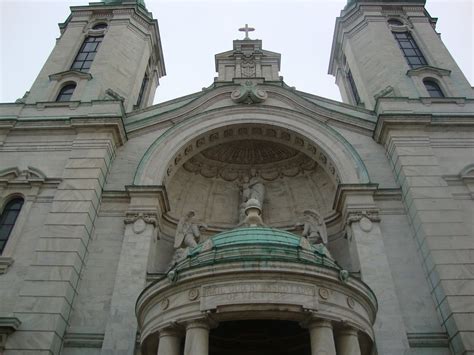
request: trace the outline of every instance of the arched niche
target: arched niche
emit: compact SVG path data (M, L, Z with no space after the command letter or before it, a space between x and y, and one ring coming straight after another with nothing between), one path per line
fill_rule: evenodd
M333 178L336 184L363 184L369 182L369 177L366 167L358 154L348 142L336 131L326 124L306 115L287 112L283 115L279 112L263 113L249 109L244 112L230 108L199 115L181 122L172 127L160 136L149 148L141 160L134 177L134 185L166 185L167 181L181 166L185 162L188 155L194 154L210 147L235 138L226 135L226 131L235 126L241 129L247 128L247 134L258 135L259 129L263 132L262 136L303 152L316 161L321 163L325 158L327 162L321 165ZM275 136L271 137L268 130L274 130Z
M246 179L255 174L265 187L265 197L263 205L263 219L266 225L278 228L292 228L306 209L316 210L324 216L330 215L337 185L340 179L331 159L297 134L274 126L254 124L236 124L209 131L191 140L177 152L174 158L169 164L164 182L167 190L171 208L168 217L176 221L190 210L195 211L198 219L215 228L220 229L234 228L242 221L239 206L242 201L241 191Z

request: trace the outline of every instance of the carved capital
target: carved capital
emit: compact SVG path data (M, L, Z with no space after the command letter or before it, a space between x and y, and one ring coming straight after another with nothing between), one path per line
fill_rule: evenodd
M140 220L141 220L146 224L150 224L154 226L155 228L158 224L158 216L156 212L127 212L124 222L126 224L135 224Z
M352 211L347 214L346 221L346 225L350 225L355 222L359 222L364 218L371 222L379 222L380 220L378 210L363 210L361 211Z

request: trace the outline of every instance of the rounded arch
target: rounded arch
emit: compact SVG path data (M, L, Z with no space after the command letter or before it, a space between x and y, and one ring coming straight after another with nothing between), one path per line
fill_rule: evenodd
M286 113L282 115L281 111L266 109L264 113L254 110L236 110L232 108L214 112L205 113L179 123L169 129L154 141L143 156L135 173L134 185L165 185L168 176L172 175L174 167L178 167L184 163L187 155L191 156L205 146L200 143L218 144L230 139L235 139L235 136L226 136L225 131L231 127L274 129L275 134L262 131L261 137L268 139L278 139L283 143L305 152L316 160L324 162L324 166L334 178L336 183L351 184L366 183L370 182L367 170L360 156L346 139L330 126L313 118L297 113Z
M55 101L60 102L71 101L72 96L74 95L74 91L76 90L77 84L75 81L67 81L61 84L61 85Z

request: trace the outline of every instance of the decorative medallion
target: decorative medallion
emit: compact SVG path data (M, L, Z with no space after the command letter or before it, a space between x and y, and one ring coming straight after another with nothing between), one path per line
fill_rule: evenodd
M367 233L371 231L373 226L372 222L366 217L365 216L361 218L359 223L361 230Z
M354 309L355 305L355 301L352 297L348 296L350 297L347 297L347 302L348 306L352 309Z
M139 234L143 233L144 232L146 228L146 224L144 220L142 218L138 218L133 224L133 226L132 228L134 233Z
M168 298L163 299L160 303L161 309L164 310L168 309L169 305L169 303L170 303Z
M319 290L319 294L322 299L327 300L329 297L329 290L325 288L320 288Z
M189 300L193 301L194 300L198 299L199 295L199 290L198 288L194 288L189 291L188 296Z

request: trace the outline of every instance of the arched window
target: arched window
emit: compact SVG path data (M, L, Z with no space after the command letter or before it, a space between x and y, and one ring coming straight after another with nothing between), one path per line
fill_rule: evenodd
M99 23L95 25L91 28L94 30L102 30L107 28L108 27L106 23Z
M400 20L396 19L390 19L386 22L388 22L388 24L395 26L403 26L403 24Z
M70 101L74 91L76 87L76 84L68 84L61 88L61 89L56 99L57 103L58 102Z
M89 72L92 63L98 50L98 48L104 37L103 35L99 36L90 36L85 39L71 67L72 70L76 70L84 72ZM103 24L99 24L95 26L100 26Z
M426 60L414 39L413 38L410 32L393 32L394 35L408 63L411 68L416 68L428 65L427 64Z
M430 97L445 97L445 96L439 85L434 81L429 79L424 79L423 82L427 91L428 91Z
M7 203L0 217L0 253L2 253L4 249L19 214L21 209L24 202L23 198L14 198Z

